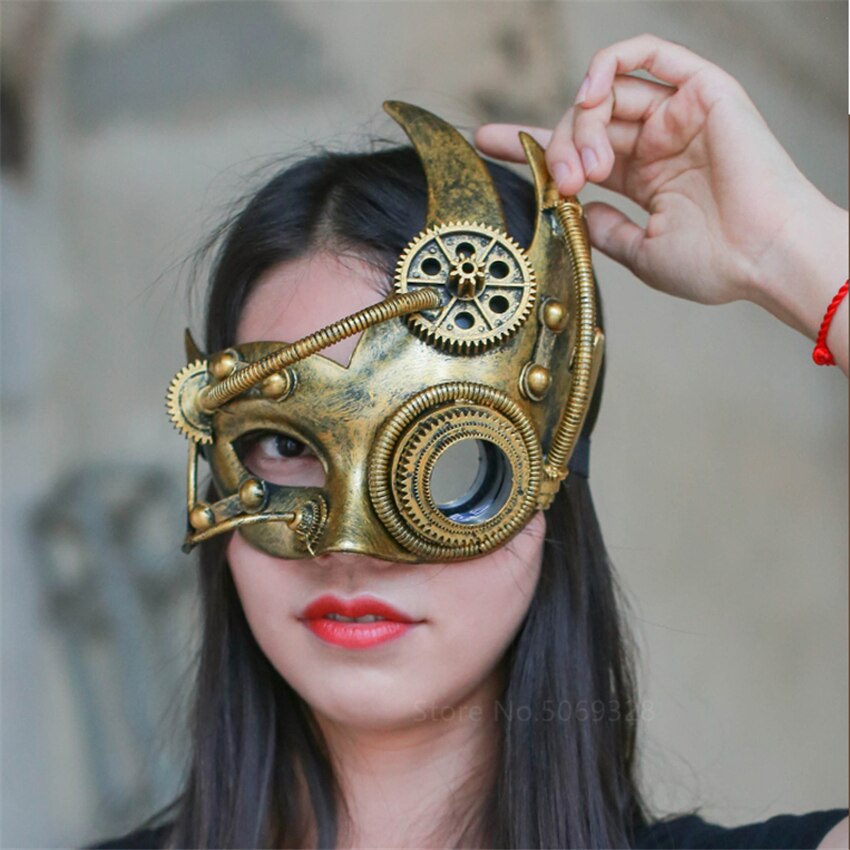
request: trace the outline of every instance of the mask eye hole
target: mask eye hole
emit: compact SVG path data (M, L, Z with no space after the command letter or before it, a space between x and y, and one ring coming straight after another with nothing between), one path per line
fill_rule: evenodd
M254 475L270 483L293 487L325 487L325 471L321 460L307 444L292 435L282 432L266 430L253 432L239 437L233 445L238 457L247 470Z
M453 522L468 525L475 525L491 519L504 507L510 495L513 482L512 468L503 451L497 446L489 441L477 439L461 439L445 449L436 460L430 476L430 494L435 505L441 513Z

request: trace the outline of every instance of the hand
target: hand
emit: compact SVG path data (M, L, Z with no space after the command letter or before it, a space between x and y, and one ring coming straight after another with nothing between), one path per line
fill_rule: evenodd
M578 193L588 179L633 200L650 214L643 229L612 205L595 202L585 206L592 244L656 289L701 303L717 304L743 298L757 302L814 340L824 309L846 275L846 214L833 205L802 175L767 126L743 88L731 75L685 48L646 34L602 49L593 56L575 105L568 109L554 131L495 123L479 128L474 141L485 154L517 162L525 161L517 130L529 131L545 148L548 167L563 195ZM824 253L835 259L828 269L822 257L809 256L799 242L837 238ZM659 82L628 76L637 69L647 69Z

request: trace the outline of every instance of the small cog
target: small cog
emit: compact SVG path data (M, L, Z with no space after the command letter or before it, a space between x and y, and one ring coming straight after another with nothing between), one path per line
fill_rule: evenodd
M452 222L425 230L409 243L399 260L394 281L395 290L400 293L414 291L425 285L442 294L442 305L436 309L408 315L407 321L412 330L423 340L445 351L464 354L483 351L510 338L531 314L537 295L537 285L533 270L522 248L507 234L485 225L467 222Z
M200 392L208 383L207 361L203 360L196 360L186 366L177 373L170 383L167 394L166 405L169 417L174 425L183 435L196 442L205 445L212 444L213 440L210 416L201 412L197 403Z
M311 555L315 554L315 545L324 532L327 521L328 513L327 502L321 494L317 494L314 498L306 502L296 514L296 519L290 524L294 530L298 541Z

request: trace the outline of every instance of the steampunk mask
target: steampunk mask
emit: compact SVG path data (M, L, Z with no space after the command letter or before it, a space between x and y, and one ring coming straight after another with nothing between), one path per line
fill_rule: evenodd
M187 334L189 364L175 376L168 391L167 408L176 427L189 438L188 532L183 549L236 527L252 545L274 556L293 560L333 551L357 552L396 562L450 561L477 557L503 544L521 530L537 509L547 509L565 476L590 403L602 359L603 336L597 325L594 279L582 209L575 198L561 198L547 173L543 150L529 135L520 134L536 189L537 217L533 241L526 251L507 235L500 200L482 159L454 128L425 110L391 101L384 108L403 127L423 163L429 188L426 228L410 242L398 262L392 296L293 343L254 342L203 357ZM240 447L259 434L286 435L311 448L325 469L323 486L265 481L246 468ZM198 452L208 460L220 500L208 505L197 498ZM363 331L347 368L319 354L320 350Z

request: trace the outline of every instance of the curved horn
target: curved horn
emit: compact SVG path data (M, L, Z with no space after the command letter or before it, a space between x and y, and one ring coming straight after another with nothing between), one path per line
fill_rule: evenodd
M475 222L505 231L506 225L499 195L484 163L474 149L454 127L424 109L398 101L385 101L384 110L404 129L421 161L426 175L428 190L428 206L426 228L447 221L465 221Z
M190 363L196 360L202 360L206 359L206 355L201 350L195 341L189 328L186 328L184 332L184 345L187 359Z
M545 209L554 207L560 197L556 185L550 176L546 164L544 150L534 138L525 132L520 132L519 136L533 176L536 201L536 211L535 230L528 252L529 260L537 271L538 279L548 279L553 248L559 254L563 249L562 240L552 231L552 227L544 214Z

